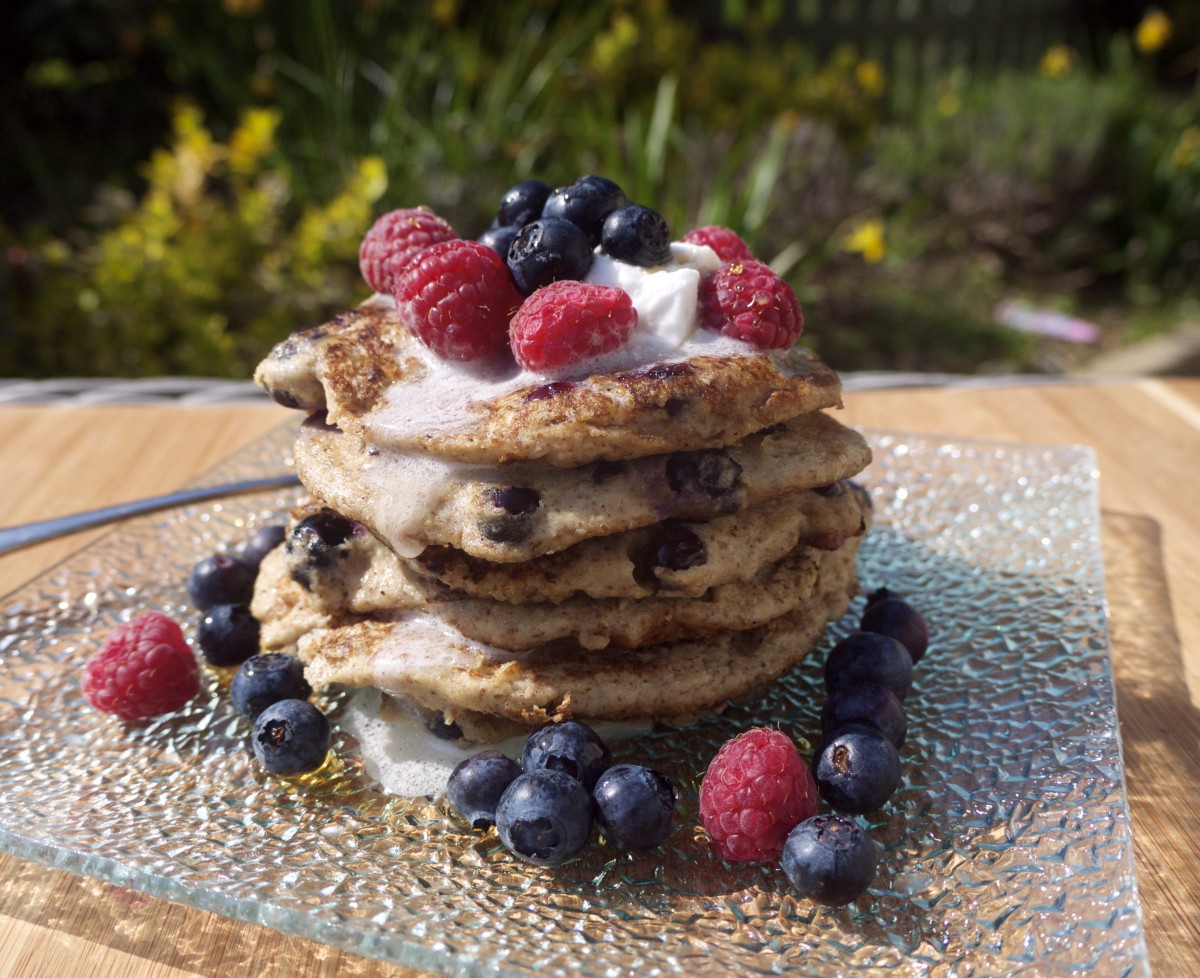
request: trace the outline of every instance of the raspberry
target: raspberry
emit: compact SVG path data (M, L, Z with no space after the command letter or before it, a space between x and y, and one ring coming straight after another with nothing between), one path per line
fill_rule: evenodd
M556 369L617 350L627 343L637 324L637 313L628 294L621 289L570 280L552 282L538 290L523 303L513 318L510 328L510 344L518 363L530 370Z
M723 263L737 260L748 261L756 260L748 245L732 230L724 227L711 225L694 229L685 234L681 241L696 245L706 245L714 250Z
M799 823L817 813L817 789L808 768L793 742L778 729L755 728L741 734L724 744L710 763L700 786L700 808L701 820L719 853L729 861L762 861L778 858L783 851L788 834Z
M699 283L699 316L703 325L726 336L764 348L788 348L797 340L803 329L803 314L792 288L768 266L754 260L736 260L727 263Z
M101 711L113 714L126 721L138 721L172 712L180 708L200 690L200 674L196 660L176 622L160 612L146 611L114 629L103 646L90 657L84 667L81 679L82 690L89 703Z
M363 238L359 254L360 269L364 279L374 292L388 295L392 294L396 277L406 264L422 250L436 243L460 237L444 219L424 207L391 211L378 219Z
M395 296L400 319L410 331L443 360L474 361L496 357L507 348L509 321L522 300L513 283L507 266L495 250L480 242L455 239L431 245L409 263L395 280Z

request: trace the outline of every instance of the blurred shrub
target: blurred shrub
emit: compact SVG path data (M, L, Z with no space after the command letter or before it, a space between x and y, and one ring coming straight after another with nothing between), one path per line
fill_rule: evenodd
M387 183L380 160L364 157L336 195L324 203L292 207L290 170L278 153L275 138L280 115L274 110L249 110L226 143L215 140L195 107L183 105L174 113L172 146L155 152L143 172L147 188L139 197L122 189L103 191L89 215L89 226L73 228L68 234L17 243L9 237L0 315L8 325L0 342L0 373L79 375L203 374L247 377L267 345L297 327L312 324L343 306L359 287L356 258L360 238Z
M923 249L935 253L975 246L999 257L1013 277L1074 290L1094 285L1116 285L1132 297L1150 290L1177 294L1200 287L1200 159L1195 152L1200 92L1181 100L1164 98L1125 40L1115 45L1110 69L1098 74L1082 70L1066 50L1047 51L1041 73L1006 73L992 79L974 80L962 73L947 76L911 119L899 120L880 130L871 171L865 177L872 193L895 217L926 226Z

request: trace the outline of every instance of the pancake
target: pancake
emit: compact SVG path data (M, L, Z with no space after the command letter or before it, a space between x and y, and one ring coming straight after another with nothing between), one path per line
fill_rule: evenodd
M467 739L492 740L500 720L526 729L569 718L593 723L608 720L677 720L720 711L727 702L759 690L805 657L818 644L827 622L843 615L856 588L853 541L824 566L812 597L788 614L759 627L700 640L576 655L553 649L514 657L470 641L427 614L413 614L394 621L366 618L311 630L298 639L296 652L306 664L306 675L315 686L330 683L377 687L442 716L447 724L458 723Z
M799 545L822 549L835 549L866 530L865 502L839 482L818 490L806 490L707 521L672 520L621 533L585 540L565 550L514 565L488 562L447 547L430 547L413 560L414 567L462 594L516 603L559 602L581 595L594 598L699 597L712 587L753 578L765 566L781 559ZM687 544L700 556L687 566L672 567L661 564L664 549Z
M426 456L374 454L355 436L311 418L302 428L294 452L298 475L308 490L340 513L362 523L401 556L414 557L430 546L450 547L492 562L520 562L563 550L584 540L653 525L669 518L697 520L709 519L854 476L870 461L870 450L861 436L822 412L813 412L770 427L723 449L653 455L620 462L600 462L572 469L530 464L491 468L446 464Z
M446 460L493 466L534 460L569 468L600 460L628 459L668 452L712 449L736 442L765 427L813 411L840 406L840 383L835 372L804 350L763 351L701 331L687 351L664 349L646 359L646 349L575 373L545 377L511 370L485 376L470 373L466 367L439 362L401 326L391 301L378 297L326 324L298 332L276 346L256 370L255 379L278 403L310 412L324 412L329 423L383 450L427 453Z
M848 538L865 532L870 509L870 498L853 491L850 483L836 483L818 490L807 490L709 521L671 520L652 526L584 541L563 551L520 563L492 563L447 547L430 547L412 560L401 559L369 533L354 533L325 552L314 554L299 545L288 550L289 573L308 587L319 607L337 607L360 601L355 592L372 592L382 597L429 577L461 595L515 603L560 602L579 595L595 598L699 597L712 587L753 578L764 566L779 560L799 545L834 550ZM321 501L311 497L291 511L291 528L306 519L334 514Z
M511 651L528 651L556 644L564 647L597 650L611 646L633 648L750 629L785 614L810 598L822 567L843 560L845 553L856 549L856 542L833 552L799 546L781 560L768 565L748 581L720 585L695 598L596 599L577 596L558 603L519 604L459 596L440 585L415 587L403 567L397 567L387 590L376 587L379 578L369 573L357 589L307 589L293 578L287 560L273 553L261 566L251 611L262 621L261 641L266 649L289 643L305 630L363 616L394 617L419 609L440 620L470 639Z

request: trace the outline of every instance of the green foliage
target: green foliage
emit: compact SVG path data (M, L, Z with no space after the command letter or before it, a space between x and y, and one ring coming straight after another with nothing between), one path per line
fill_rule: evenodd
M272 342L362 298L355 260L359 239L374 215L392 207L428 204L469 237L485 228L505 187L534 176L557 184L597 171L663 212L677 232L701 223L729 224L793 281L808 312L809 338L841 369L863 366L969 370L995 363L1029 366L1029 349L991 324L993 303L1014 287L1077 297L1097 285L1143 302L1200 294L1200 95L1180 89L1173 68L1200 50L1182 4L1152 47L1120 35L1104 72L1087 71L1063 44L1046 53L1042 69L973 76L965 65L945 73L916 99L917 82L890 78L880 64L843 44L826 57L779 29L782 3L720 2L738 38L703 32L684 4L657 0L568 3L528 0L485 6L460 0L225 0L203 3L151 0L30 0L15 14L31 41L13 82L0 81L0 118L14 148L0 164L0 242L8 251L0 270L0 375L196 373L245 376Z
M881 205L897 219L927 225L926 251L975 247L995 253L1016 277L1058 280L1071 289L1116 283L1129 294L1178 293L1200 288L1200 91L1178 100L1163 97L1124 41L1114 45L1111 69L1099 74L1066 67L1061 74L1005 73L990 79L971 79L963 72L946 77L911 119L898 120L879 132L873 167L865 178Z
M995 327L993 311L1004 287L986 263L968 255L946 256L919 264L894 259L867 267L845 256L827 258L809 284L805 318L814 324L806 333L806 342L832 365L854 364L854 369L957 373L996 373L1040 370L1043 366L1028 335Z
M30 374L101 375L205 374L247 376L268 344L301 325L313 323L339 309L359 290L356 257L360 237L387 182L380 160L367 157L328 203L295 209L290 202L290 171L274 147L279 114L271 110L250 111L225 144L214 140L196 109L185 105L175 113L171 148L155 152L145 169L146 190L140 197L115 189L100 195L90 229L11 246L2 314L9 326L0 340L0 365L23 365Z
M1154 300L1164 295L1200 292L1200 88L1185 99L1173 104L1138 93L1143 96L1124 105L1125 114L1114 119L1102 165L1124 191L1109 215L1099 215L1112 240L1120 245L1107 256L1107 268L1126 279L1135 298Z

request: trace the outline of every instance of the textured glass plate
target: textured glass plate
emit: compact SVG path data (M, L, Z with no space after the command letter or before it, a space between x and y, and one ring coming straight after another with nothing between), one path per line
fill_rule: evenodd
M243 749L247 731L217 681L181 715L129 730L86 706L76 686L80 665L113 624L148 606L193 619L181 582L193 562L285 511L291 497L274 493L187 508L128 524L0 603L0 843L13 854L406 965L460 975L934 975L1148 975L1110 670L1093 455L1084 448L1043 448L873 433L876 460L865 476L879 516L860 558L863 585L904 591L928 614L934 638L912 694L903 787L869 825L885 851L874 888L847 909L828 911L791 895L783 873L768 865L727 865L714 856L697 829L697 778L720 743L749 724L777 724L798 737L813 737L821 700L818 655L765 696L681 733L667 731L618 748L618 758L648 761L675 778L682 795L676 828L663 851L631 856L597 844L565 868L537 869L515 862L494 840L467 832L435 802L384 797L364 774L349 735L337 733L341 765L300 785L259 774ZM213 483L275 472L289 462L290 428L238 454L203 481ZM848 631L861 609L861 597L825 643ZM335 720L343 701L327 700Z

